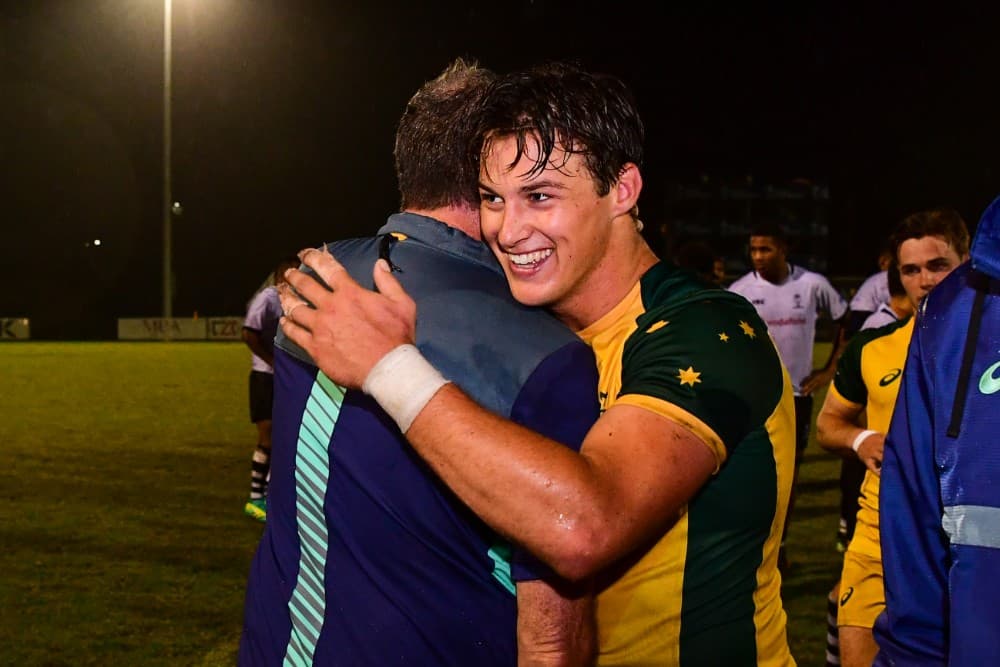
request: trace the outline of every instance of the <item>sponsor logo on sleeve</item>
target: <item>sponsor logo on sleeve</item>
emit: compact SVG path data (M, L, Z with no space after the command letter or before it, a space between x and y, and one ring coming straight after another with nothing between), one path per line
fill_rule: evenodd
M897 368L893 369L882 377L879 381L879 386L885 387L897 380L900 376L903 369Z

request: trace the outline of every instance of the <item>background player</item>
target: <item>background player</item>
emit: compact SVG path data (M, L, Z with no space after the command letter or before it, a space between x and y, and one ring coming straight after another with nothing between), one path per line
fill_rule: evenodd
M881 306L889 301L891 293L888 282L888 270L889 264L893 259L893 254L890 247L884 247L878 257L878 265L879 271L869 276L864 280L850 300L848 319L846 323L846 334L848 338L861 328L867 318L878 310Z
M881 480L881 538L885 575L886 611L876 620L875 635L879 648L876 666L909 665L918 667L995 664L1000 653L1000 616L995 602L1000 598L1000 472L997 455L997 394L1000 384L1000 198L985 211L977 228L969 262L955 270L930 293L918 316L894 416L886 441Z
M765 322L791 378L795 394L796 438L795 478L808 442L813 412L813 392L831 382L836 364L846 342L843 333L842 319L847 311L847 303L824 276L788 262L788 239L779 224L771 222L761 222L750 233L749 250L753 269L730 285L728 289L745 297L753 304ZM821 313L826 314L838 324L830 356L822 368L813 370L813 354L817 317ZM795 483L784 528L779 567L788 568L788 560L784 545L795 501Z
M839 590L840 600L837 618L841 663L848 667L870 666L877 649L872 634L873 622L885 606L879 537L879 478L885 436L891 419L914 322L913 317L883 327L860 332L853 337L838 364L837 373L817 420L818 440L823 447L844 456L856 456L867 468L861 491L856 531L846 551ZM898 262L901 281L914 308L945 277L967 257L969 238L965 223L956 212L944 208L912 214L899 223L889 240ZM863 411L867 418L867 428L859 427L856 422Z
M274 340L282 313L277 287L285 281L284 272L299 265L299 259L293 255L282 258L274 270L271 284L258 291L250 300L244 322L241 337L252 353L249 381L249 399L250 419L257 427L257 442L252 458L250 495L244 506L244 513L259 521L266 521L266 500L271 451L272 411L274 380L273 368Z

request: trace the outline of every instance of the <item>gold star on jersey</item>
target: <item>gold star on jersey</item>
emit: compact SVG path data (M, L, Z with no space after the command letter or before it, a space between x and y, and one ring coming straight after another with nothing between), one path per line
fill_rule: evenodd
M654 546L597 596L597 632L601 666L648 664L676 667L705 664L790 666L775 558L790 490L794 458L794 411L791 387L764 323L746 298L720 290L707 290L688 273L661 262L650 269L616 307L577 334L596 352L603 407L612 412L620 405L645 410L678 424L701 440L716 457L717 472ZM713 615L720 604L740 619L720 631Z
M693 367L690 366L686 369L679 369L678 379L680 380L680 385L688 384L692 387L694 387L695 383L700 383L700 372L694 371Z

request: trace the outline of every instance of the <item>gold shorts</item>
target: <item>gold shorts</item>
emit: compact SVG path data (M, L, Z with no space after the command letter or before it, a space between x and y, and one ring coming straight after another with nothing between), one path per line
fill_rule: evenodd
M854 552L849 549L845 554L840 586L837 626L853 626L871 629L877 617L885 608L884 578L881 561L868 555Z

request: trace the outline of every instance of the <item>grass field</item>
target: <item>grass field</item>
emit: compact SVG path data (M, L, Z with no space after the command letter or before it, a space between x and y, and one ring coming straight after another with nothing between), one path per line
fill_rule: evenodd
M247 420L246 393L249 353L240 343L59 343L19 342L0 345L0 444L3 453L0 484L0 664L24 666L132 665L213 667L233 664L241 624L244 578L262 527L242 515L255 432ZM789 539L793 568L783 587L792 649L800 665L822 665L825 642L825 597L839 561L833 546L837 520L839 462L811 444L801 471L800 492Z

